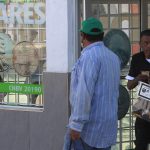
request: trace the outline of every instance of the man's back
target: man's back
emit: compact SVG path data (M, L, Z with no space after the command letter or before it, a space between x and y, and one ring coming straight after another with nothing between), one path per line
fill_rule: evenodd
M107 146L116 142L117 127L117 108L119 91L120 71L120 63L118 57L112 52L104 46L102 42L97 42L90 45L84 49L81 56L75 66L75 69L72 74L72 79L71 88L74 88L70 91L75 91L71 95L70 99L71 101L71 105L74 106L75 102L78 109L78 115L75 114L76 108L72 109L72 115L69 122L81 120L84 118L86 123L85 123L82 131L81 136L85 142L92 146L100 147ZM85 111L91 111L88 117L83 115ZM77 82L80 80L82 82ZM88 100L89 98L89 102L87 102ZM85 102L86 100L86 106Z

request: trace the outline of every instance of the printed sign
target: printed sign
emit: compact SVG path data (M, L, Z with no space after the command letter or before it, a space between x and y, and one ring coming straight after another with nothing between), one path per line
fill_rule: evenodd
M144 98L146 100L150 101L150 84L147 84L143 82L140 82L138 93L138 96Z
M43 93L43 89L42 85L30 84L24 84L8 83L1 83L0 86L0 93L13 93L28 94L36 94L41 95Z
M25 3L21 4L17 3L11 3L8 5L0 1L0 13L1 13L0 17L0 21L4 21L4 23L8 24L12 23L13 24L17 23L20 24L36 24L40 25L44 24L46 20L45 13L45 4L40 2L38 3ZM10 13L8 15L7 10L9 8Z

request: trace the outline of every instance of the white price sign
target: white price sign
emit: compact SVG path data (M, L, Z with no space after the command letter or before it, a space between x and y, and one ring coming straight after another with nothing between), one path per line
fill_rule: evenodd
M150 101L150 84L147 84L143 82L140 82L139 88L138 91L138 96L145 99L146 100Z

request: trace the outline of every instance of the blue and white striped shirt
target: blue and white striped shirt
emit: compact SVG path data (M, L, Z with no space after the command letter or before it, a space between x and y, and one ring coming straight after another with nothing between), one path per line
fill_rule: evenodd
M80 57L74 66L72 70L71 79L70 93L71 115L69 121L69 128L76 130L81 132L81 137L88 145L99 148L104 148L116 143L117 131L117 119L118 99L119 93L120 71L120 62L117 56L110 50L104 46L103 42L96 42L84 48L82 53Z

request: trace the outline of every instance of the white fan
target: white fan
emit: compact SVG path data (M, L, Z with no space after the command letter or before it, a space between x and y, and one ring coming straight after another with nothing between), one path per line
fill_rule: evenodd
M35 72L39 64L39 59L38 52L37 50L31 42L25 41L21 41L23 42L19 42L14 48L13 51L13 65L15 70L19 75L24 76L29 76Z

